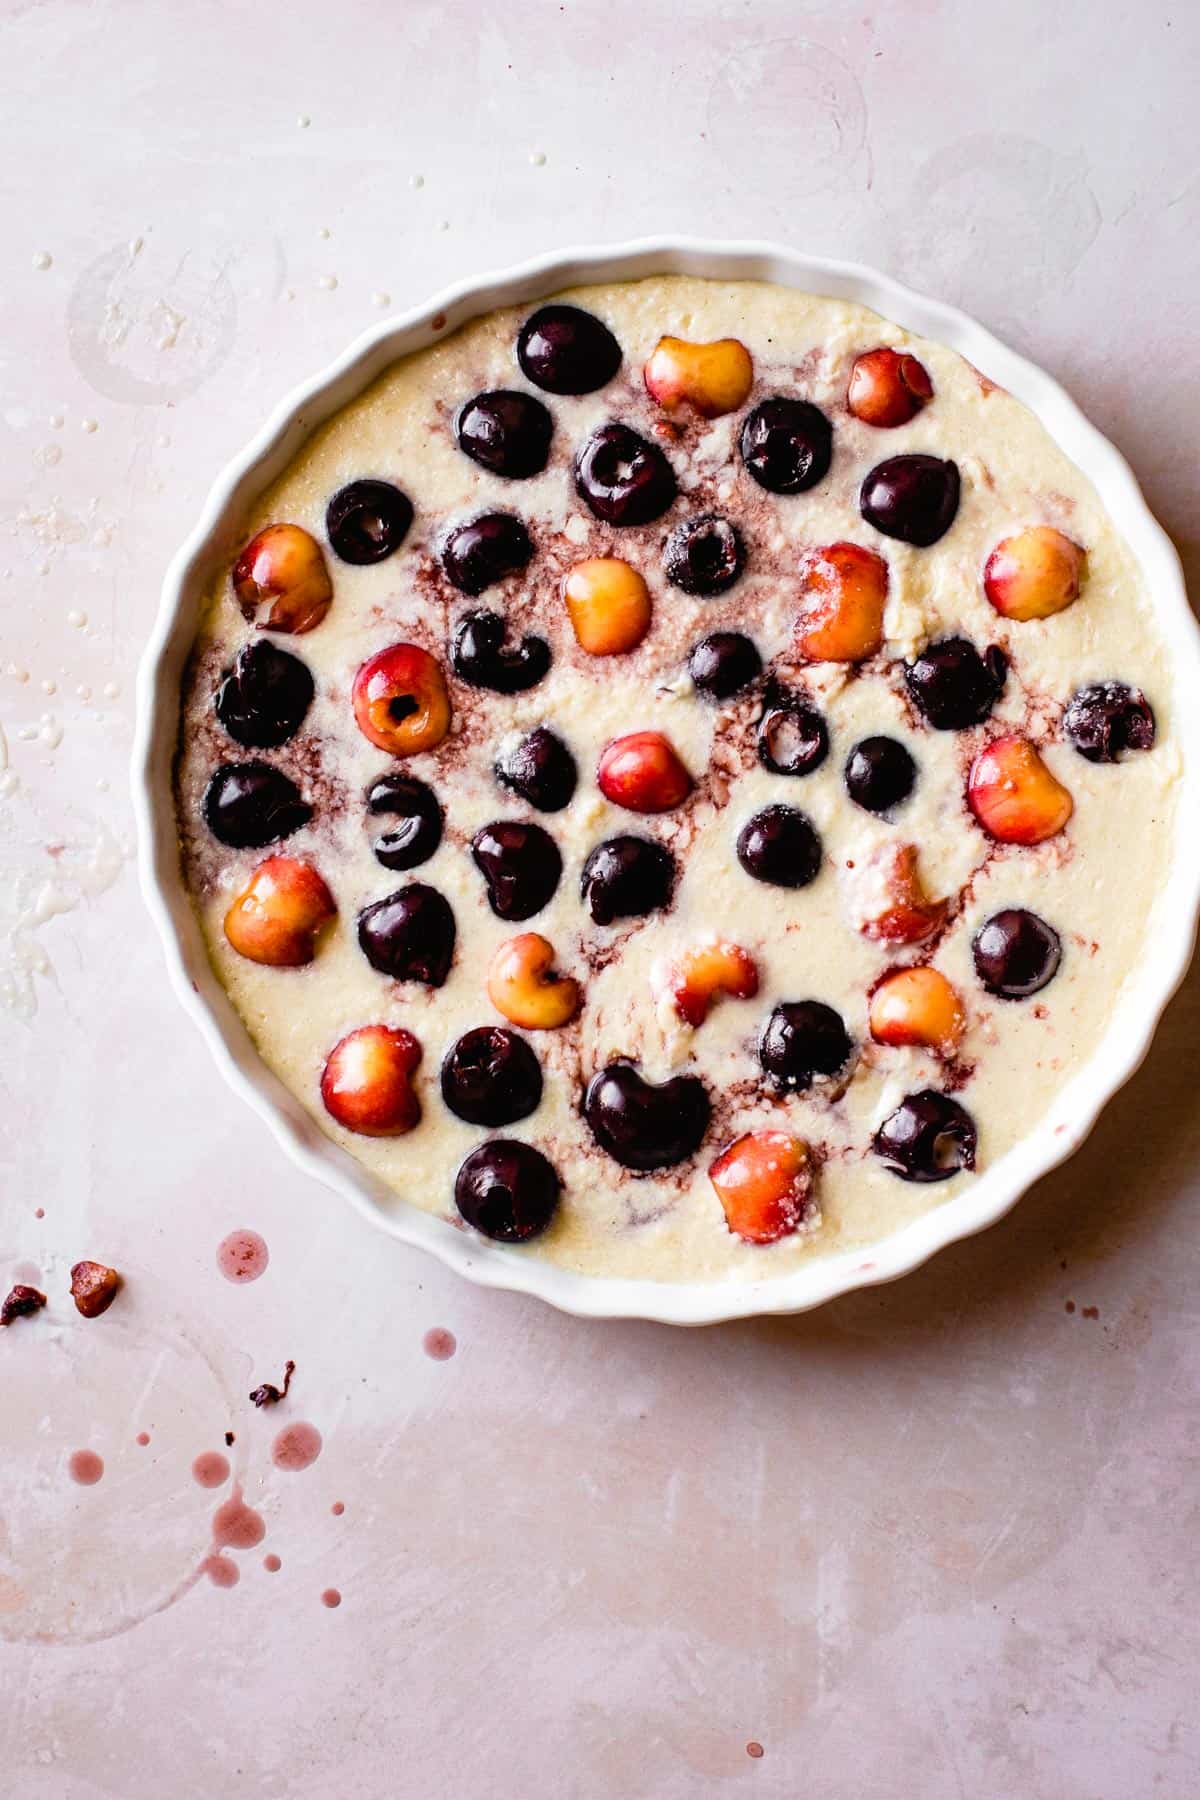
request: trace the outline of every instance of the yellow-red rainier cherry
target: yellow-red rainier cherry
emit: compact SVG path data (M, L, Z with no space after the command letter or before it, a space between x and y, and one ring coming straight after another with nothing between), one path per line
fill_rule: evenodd
M554 967L554 949L550 942L538 933L520 934L500 945L494 954L488 971L487 984L488 995L496 1009L513 1024L525 1029L556 1029L568 1023L579 1010L582 990L575 980L557 973Z
M947 1057L957 1049L965 1029L965 1015L958 993L943 974L928 965L895 970L884 978L875 989L870 999L869 1022L872 1037L878 1042L893 1046L917 1046L931 1049Z
M753 383L753 363L749 352L739 340L728 338L699 344L671 336L662 336L644 367L644 383L649 394L667 412L687 403L703 417L712 418L734 411L746 401Z
M1004 617L1020 621L1048 618L1070 606L1079 595L1087 561L1083 548L1052 526L1033 526L1000 541L988 556L983 575L984 593L995 610Z
M360 667L354 679L352 697L355 719L362 733L377 747L399 758L434 749L448 735L451 707L443 671L437 659L425 649L409 643L398 643L379 652Z
M318 932L336 916L336 906L327 884L315 868L298 858L275 854L259 864L230 907L224 919L224 933L233 950L249 960L270 966L299 967L314 960Z
M747 1242L760 1245L772 1243L795 1231L811 1208L813 1173L808 1145L788 1132L777 1130L760 1130L740 1136L710 1165L709 1178L720 1201L730 1230Z
M716 997L721 993L736 998L749 998L758 993L759 975L755 959L741 946L724 940L714 939L686 950L677 961L656 972L655 985L658 991L668 997L681 1018L695 1029L704 1022Z
M326 1061L319 1086L326 1110L342 1127L364 1136L395 1136L409 1132L419 1123L421 1111L412 1078L423 1054L418 1039L406 1030L373 1023L350 1032L333 1047Z
M628 653L640 643L650 627L652 607L647 583L636 569L620 558L606 557L585 560L575 565L566 576L563 589L565 605L578 643L585 652L596 657Z
M854 884L858 929L871 940L896 945L923 942L941 927L948 913L948 901L932 899L927 893L918 866L918 850L913 844L889 843L881 844L855 873Z
M988 834L999 842L1033 846L1053 837L1064 828L1074 811L1071 793L1055 778L1033 745L1018 736L995 738L975 756L968 778L968 803L978 822Z
M597 778L600 789L609 801L628 810L640 813L661 813L679 805L692 789L691 777L669 740L659 732L647 730L631 733L611 741L602 752L598 766Z
M263 629L294 634L306 633L321 623L333 599L333 589L323 551L312 535L298 525L282 523L266 526L242 550L232 570L234 592L243 615Z
M796 649L808 660L858 662L877 654L883 642L884 612L888 589L888 565L882 557L860 545L843 541L809 552L801 562L802 607L795 626Z
M910 421L933 397L933 386L925 366L914 356L886 346L859 354L853 364L847 390L847 406L852 416L874 427L893 428Z

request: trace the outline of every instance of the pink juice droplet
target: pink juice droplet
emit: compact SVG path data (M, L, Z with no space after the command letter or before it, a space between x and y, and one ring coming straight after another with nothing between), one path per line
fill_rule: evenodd
M229 1499L216 1509L212 1522L213 1543L216 1547L249 1550L261 1543L266 1534L266 1524L261 1514L245 1503L240 1486L235 1488Z
M40 1220L45 1218L45 1210L41 1207L35 1208L35 1217Z
M266 1571L272 1573L278 1572L281 1568L281 1560L277 1554L269 1553L263 1558L263 1566Z
M192 1465L192 1475L197 1484L207 1489L214 1489L224 1485L230 1474L230 1463L224 1455L216 1451L207 1451L197 1456Z
M323 1605L331 1609L340 1606L342 1597L339 1590L331 1587L323 1591L321 1597Z
M138 1433L135 1441L139 1446L144 1447L148 1446L151 1440L149 1433L142 1431Z
M444 1361L453 1357L457 1348L457 1342L453 1333L443 1328L432 1328L424 1334L423 1347L426 1355L435 1360Z
M274 1465L284 1472L298 1472L308 1468L316 1461L322 1451L322 1437L316 1427L309 1423L301 1421L289 1425L279 1432L274 1441L271 1454Z
M335 1501L331 1507L331 1512L333 1516L338 1517L342 1516L345 1511L345 1507L344 1503L340 1501Z
M90 1486L99 1482L104 1475L104 1462L97 1453L89 1449L78 1449L71 1454L68 1464L68 1469L71 1479L79 1485Z
M256 1232L243 1228L229 1233L219 1244L217 1252L217 1266L225 1278L235 1283L247 1283L258 1279L265 1271L269 1262L269 1251L265 1240Z
M236 1563L229 1557L214 1551L201 1563L201 1572L205 1574L214 1586L227 1589L236 1586L240 1578L240 1572Z

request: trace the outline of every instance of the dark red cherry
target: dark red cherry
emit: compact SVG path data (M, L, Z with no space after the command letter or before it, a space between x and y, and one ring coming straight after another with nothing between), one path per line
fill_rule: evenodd
M371 784L366 796L367 809L375 817L395 817L401 822L376 837L372 848L377 860L389 870L404 871L418 866L433 856L442 841L443 813L435 794L425 783L413 777L397 773L387 773Z
M294 782L274 767L260 760L238 764L219 765L209 781L203 801L204 816L209 829L218 840L233 848L261 847L288 837L310 821L314 809L304 801Z
M258 639L243 646L222 679L214 698L214 709L225 731L244 747L275 748L293 736L305 718L314 694L314 680L305 662L266 639Z
M561 395L580 395L598 390L614 377L622 360L621 347L612 332L593 314L569 304L555 303L538 308L524 323L517 339L517 358L523 373L537 388Z
M1148 751L1155 743L1156 725L1153 711L1141 690L1115 679L1086 685L1073 695L1064 715L1064 733L1078 753L1091 762L1110 763L1119 761L1124 751Z
M985 721L1004 688L1007 674L1007 658L999 646L992 646L982 655L968 639L952 636L929 645L905 670L905 680L910 697L926 721L937 729L965 729Z
M973 1118L957 1101L935 1090L928 1089L907 1096L877 1130L872 1147L893 1173L908 1181L926 1183L947 1179L965 1168L971 1170L975 1168L977 1135Z
M440 1083L444 1103L456 1116L472 1124L493 1128L509 1124L532 1114L540 1103L544 1086L539 1062L528 1042L513 1031L498 1026L483 1026L467 1032L448 1051L441 1066Z
M599 428L586 442L576 458L575 477L577 491L596 517L615 526L645 525L662 515L673 503L677 490L675 473L662 450L624 424L614 421Z
M359 944L372 967L396 981L416 981L435 988L443 986L452 964L456 937L454 913L442 894L430 886L416 882L364 908L358 917L357 930Z
M571 752L561 738L545 726L536 729L497 757L494 769L497 780L542 812L557 812L566 807L572 798L577 784L577 767Z
M391 483L375 479L362 479L343 487L330 499L326 514L326 530L333 549L342 561L356 565L374 564L387 558L399 548L413 521L413 506L408 497Z
M1061 941L1056 931L1040 916L1024 908L1004 909L987 920L976 933L972 941L972 953L976 971L985 988L994 995L1008 999L1024 999L1040 991L1055 977L1061 960Z
M679 1075L658 1086L646 1081L632 1063L621 1059L594 1074L583 1098L585 1119L598 1145L623 1166L643 1173L666 1168L686 1160L700 1147L709 1123L711 1106L706 1088L698 1077Z
M815 1000L781 1003L775 1007L761 1033L758 1046L759 1065L779 1091L803 1091L810 1087L817 1076L833 1076L842 1072L849 1061L853 1046L841 1016L830 1006Z
M535 635L526 635L513 647L506 646L507 626L501 615L489 610L477 610L463 616L455 631L452 646L452 667L459 678L471 685L506 694L527 691L543 679L551 664L551 651L546 641Z
M789 776L805 776L815 771L825 760L829 751L829 737L824 718L807 700L784 689L774 688L768 693L766 708L758 726L757 749L759 761L773 773Z
M533 556L534 547L525 524L512 513L494 512L481 515L453 528L444 541L441 553L442 564L447 577L458 590L472 597L477 596L490 586L525 568Z
M744 567L744 549L740 535L730 522L714 514L705 514L678 524L669 535L664 552L664 568L668 581L690 595L706 597L723 592L736 582Z
M741 456L749 473L760 486L776 494L794 494L814 487L828 472L832 457L832 427L827 417L811 402L778 395L763 401L746 416L740 435Z
M505 921L522 921L541 911L555 893L562 871L561 855L552 837L537 824L509 820L493 822L477 831L471 845L472 857L485 879L492 911Z
M594 923L608 925L621 918L645 916L670 905L676 877L676 865L670 852L656 840L625 834L596 845L585 861L581 881L581 896Z
M460 1216L484 1236L503 1243L525 1242L543 1232L551 1222L559 1202L561 1181L551 1162L535 1148L517 1139L490 1139L469 1154L460 1167L455 1182L455 1200Z
M819 873L822 857L821 840L810 819L800 810L781 804L776 804L763 809L749 819L739 833L736 848L739 863L750 876L766 884L795 889L809 885Z
M902 803L911 793L916 781L916 766L905 746L895 739L884 736L874 736L861 741L853 748L845 766L844 779L847 792L854 802L868 812L881 815Z
M860 508L863 518L885 536L924 548L938 541L954 522L960 498L960 479L957 465L952 460L944 460L925 454L909 454L890 458L877 465L864 479L860 492Z
M688 670L694 686L705 698L719 702L732 698L755 681L761 672L762 664L758 650L749 638L737 632L716 632L700 640L693 648L689 656Z
M468 457L494 474L511 479L524 479L540 473L547 464L554 422L547 408L533 396L517 390L498 390L477 394L460 408L454 427L459 446Z

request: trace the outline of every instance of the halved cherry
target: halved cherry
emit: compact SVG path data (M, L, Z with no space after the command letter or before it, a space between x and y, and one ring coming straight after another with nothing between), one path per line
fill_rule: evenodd
M397 643L375 654L358 669L353 685L353 705L357 726L376 747L402 758L435 748L447 736L452 712L444 676L438 660L425 649L410 643Z
M334 1046L326 1061L321 1080L321 1096L327 1111L341 1126L362 1136L394 1136L409 1132L418 1124L421 1112L412 1079L422 1055L420 1042L407 1030L374 1023L351 1031Z
M796 623L796 644L801 654L812 661L860 662L879 652L883 639L883 622L888 589L888 565L881 556L853 542L838 542L810 553L801 565L802 609Z
M968 779L968 803L982 827L999 842L1031 846L1045 841L1063 829L1073 813L1073 800L1068 790L1055 778L1034 746L1023 738L1010 736L994 739L975 756Z
M336 906L326 882L312 865L292 856L276 855L261 862L227 911L223 932L233 949L249 960L270 966L297 967L313 961L318 932L336 916Z
M709 1178L720 1200L730 1230L745 1241L756 1244L769 1244L795 1231L810 1210L814 1177L807 1144L789 1133L777 1130L762 1130L740 1136L722 1152L709 1168Z
M232 576L234 591L243 615L265 629L299 635L313 629L323 620L333 599L333 589L323 552L313 536L298 525L283 523L266 526L243 548L234 565Z
M966 1021L960 998L952 985L940 971L927 965L893 970L876 988L870 1000L869 1021L872 1037L878 1042L893 1046L918 1046L932 1049L945 1056L951 1055L961 1041Z

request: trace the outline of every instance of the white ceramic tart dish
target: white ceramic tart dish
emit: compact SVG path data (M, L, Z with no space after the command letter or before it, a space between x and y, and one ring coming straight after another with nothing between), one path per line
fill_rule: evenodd
M1077 1145L1140 1060L1192 953L1200 885L1200 643L1175 554L1125 463L1053 382L965 317L864 269L761 245L665 241L566 253L461 285L373 331L287 401L218 482L170 572L140 677L135 779L143 884L178 991L225 1071L293 1156L385 1228L482 1283L532 1292L570 1312L691 1324L807 1309L852 1288L894 1278L996 1219Z

